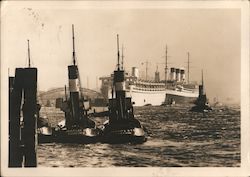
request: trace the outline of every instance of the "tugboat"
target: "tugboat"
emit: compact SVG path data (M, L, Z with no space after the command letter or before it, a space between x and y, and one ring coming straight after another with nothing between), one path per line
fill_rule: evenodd
M78 68L76 64L75 50L74 37L74 25L72 25L73 43L73 65L68 66L69 89L70 95L68 100L67 95L65 100L62 104L62 109L65 113L65 120L59 123L55 129L55 141L64 143L93 143L97 141L100 131L96 128L96 124L93 120L89 119L88 114L89 104L88 100L85 100L80 88L81 86L79 75Z
M109 113L109 119L104 123L103 130L103 139L105 143L115 144L116 143L142 143L146 141L146 133L140 122L134 117L133 107L132 102L130 97L126 97L125 82L125 75L124 71L123 66L120 66L119 42L119 37L117 34L118 61L117 68L114 72L113 86L112 91L112 97L109 101L108 105Z
M207 97L206 96L203 78L203 70L202 72L202 83L203 84L199 85L199 95L196 101L195 102L195 106L191 108L190 112L191 111L196 112L204 112L202 113L212 111L212 109L209 104L208 101Z

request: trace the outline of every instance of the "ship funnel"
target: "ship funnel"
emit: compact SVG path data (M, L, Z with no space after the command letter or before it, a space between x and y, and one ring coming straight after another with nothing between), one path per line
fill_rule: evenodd
M155 82L160 82L160 74L157 70L155 73Z
M139 78L139 69L136 67L132 67L132 76L138 78Z
M171 76L171 80L173 81L176 80L176 69L172 67L170 70L171 74L170 72Z
M181 77L181 81L185 81L185 71L186 70L182 69L180 71L181 76L179 77Z
M156 69L155 76L155 82L160 82L160 74L158 70L158 64Z
M179 82L180 82L181 78L180 73L180 69L178 68L176 68L176 81Z
M200 86L199 84L199 95L205 95L206 94L205 91L204 83L203 78L203 69L202 72L202 82Z

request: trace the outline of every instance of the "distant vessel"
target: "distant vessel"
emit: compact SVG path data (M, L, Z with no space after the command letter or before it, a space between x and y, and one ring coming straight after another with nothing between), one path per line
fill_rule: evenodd
M208 100L206 96L205 88L203 78L203 70L202 72L202 82L200 86L199 84L199 95L196 101L195 102L195 106L191 108L191 111L198 112L208 112L212 110L212 109L208 103Z
M144 80L139 77L139 71L137 67L132 67L132 74L125 73L125 77L126 85L125 83L126 93L127 96L132 97L132 101L134 102L134 106L140 106L151 105L155 106L165 104L179 104L194 103L198 96L199 95L198 90L198 85L194 83L189 83L189 74L188 75L188 81L186 81L185 76L185 68L171 68L170 73L170 78L168 78L167 63L167 49L166 52L166 57L165 76L165 80L160 80L160 75L157 68L157 70L155 73L155 80L147 80L147 65L146 68L146 79ZM111 76L101 77L100 79L102 82L101 88L101 92L106 99L111 98L111 91L113 80L114 75L112 73ZM189 68L187 72L189 73ZM189 56L188 61L189 63Z

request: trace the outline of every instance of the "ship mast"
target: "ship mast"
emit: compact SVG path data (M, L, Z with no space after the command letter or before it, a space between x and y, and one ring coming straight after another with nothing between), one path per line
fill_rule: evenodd
M165 63L165 85L167 85L167 81L168 77L167 79L168 75L167 77L168 63L168 56L167 52L168 54L167 48L167 44L166 46L166 50Z
M29 69L31 65L30 62L30 53L29 40L27 40L28 44L28 65Z
M74 26L72 23L72 31L73 45L73 64L74 66L76 62L75 57L75 44L74 31Z
M75 49L75 43L74 28L74 24L72 24L72 35L73 49L73 54L72 52L73 56L73 65L76 66L76 57L75 52L76 54ZM80 75L77 67L77 75L79 83L80 89L79 90L81 99L82 98L84 98L83 95L81 88L82 88L81 83Z
M120 68L120 57L119 44L119 36L117 33L117 53L118 59L117 57L118 61L118 65L117 63L118 70L119 72Z
M206 92L205 91L204 81L203 76L203 69L201 70L202 74L201 72L202 76L201 85L202 91L202 95L205 95Z

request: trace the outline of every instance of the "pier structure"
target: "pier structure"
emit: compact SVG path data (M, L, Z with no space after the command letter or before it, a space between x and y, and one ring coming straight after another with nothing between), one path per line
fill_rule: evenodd
M36 133L38 109L37 104L37 68L30 68L30 58L29 56L29 68L16 68L15 73L15 77L9 77L9 163L9 167L37 167L36 148L37 142ZM28 47L28 54L29 52L29 45Z

